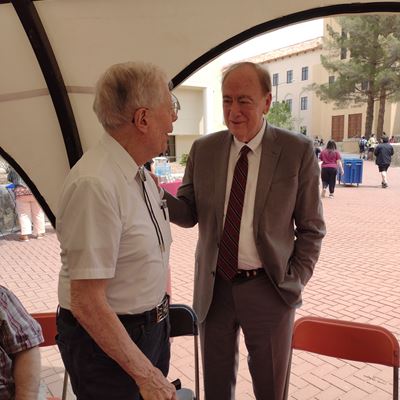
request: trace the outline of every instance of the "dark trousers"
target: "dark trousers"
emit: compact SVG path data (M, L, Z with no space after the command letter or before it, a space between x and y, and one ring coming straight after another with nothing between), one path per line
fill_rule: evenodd
M137 400L141 399L138 388L133 379L112 359L106 355L76 320L58 315L57 320L57 327L58 331L57 342L65 367L69 375L73 390L78 400ZM168 317L157 324L130 322L126 320L121 321L132 339L142 352L147 356L154 366L160 369L165 376L168 376L170 353L169 332L170 328Z
M333 194L335 189L336 181L337 169L335 168L321 168L321 178L323 186L324 189L328 187L329 185L329 190L330 194Z
M216 278L212 303L205 321L200 324L200 334L202 350L205 400L235 400L235 390L239 356L238 349L240 328L243 332L244 338L248 353L247 361L252 380L254 393L257 400L282 400L284 395L290 352L295 310L289 307L281 298L266 275L261 275L242 283L233 283L227 282L218 276Z

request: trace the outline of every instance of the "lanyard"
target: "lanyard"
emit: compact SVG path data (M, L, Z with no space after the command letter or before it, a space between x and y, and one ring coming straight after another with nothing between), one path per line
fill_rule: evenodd
M162 232L159 225L153 210L149 195L146 189L145 184L146 178L145 173L143 169L143 167L139 167L139 175L141 180L144 199L145 203L151 219L156 232L157 237L160 248L163 251L165 251L165 246L163 237ZM165 212L164 208L162 208L164 213L164 217L165 216Z

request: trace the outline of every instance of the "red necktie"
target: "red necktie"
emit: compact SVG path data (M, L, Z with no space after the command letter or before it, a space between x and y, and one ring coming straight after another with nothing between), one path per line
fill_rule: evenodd
M239 238L241 219L248 172L248 162L247 155L250 150L248 146L243 146L240 152L240 156L235 166L230 195L226 215L222 237L219 248L217 263L217 271L225 280L232 280L236 274L238 269L238 256Z

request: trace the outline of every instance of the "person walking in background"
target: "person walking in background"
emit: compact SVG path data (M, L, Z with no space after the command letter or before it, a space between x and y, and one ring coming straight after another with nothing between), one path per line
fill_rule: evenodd
M362 136L359 141L359 155L360 159L365 159L367 158L366 154L367 150L367 139L364 137L366 136Z
M374 152L376 146L378 142L375 136L375 134L371 134L371 135L367 142L368 154L367 160L373 160Z
M206 400L234 400L237 376L239 335L242 330L249 355L248 364L256 400L280 400L284 398L295 310L301 305L303 289L311 277L318 258L325 229L319 192L319 169L312 142L305 136L272 126L265 119L271 104L271 81L268 71L258 64L244 62L232 65L224 73L222 80L223 107L224 119L228 129L207 135L195 141L190 151L183 181L176 198L165 191L172 222L184 227L192 227L198 223L199 235L195 258L194 307L199 319L205 395Z
M14 186L14 192L16 204L16 210L20 227L20 233L19 240L24 241L28 241L31 234L37 239L43 238L45 233L45 215L39 204L26 184L18 174L11 166L9 166L7 178ZM33 225L33 231L31 230Z
M337 150L336 144L334 140L329 140L327 143L326 148L321 152L319 157L322 162L321 167L322 193L321 196L326 198L326 191L329 186L329 198L333 198L336 183L336 179L338 168L341 174L343 174L343 168L340 154Z
M377 157L375 162L378 167L382 180L382 188L388 188L387 175L387 171L391 163L391 159L394 153L393 146L389 142L388 136L382 136L382 143L378 144L374 151L374 155Z
M321 152L320 146L318 141L318 143L314 141L314 151L317 159L319 159L319 155Z

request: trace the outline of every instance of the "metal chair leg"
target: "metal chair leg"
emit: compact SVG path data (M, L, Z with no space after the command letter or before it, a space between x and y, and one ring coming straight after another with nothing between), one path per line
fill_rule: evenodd
M66 400L68 384L68 374L66 370L64 374L63 387L62 396L62 400Z

